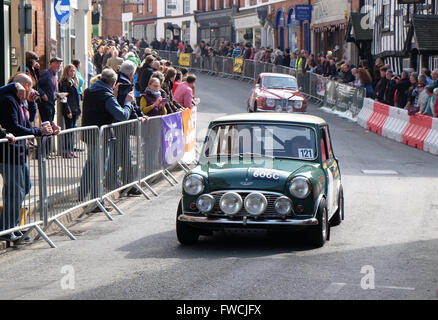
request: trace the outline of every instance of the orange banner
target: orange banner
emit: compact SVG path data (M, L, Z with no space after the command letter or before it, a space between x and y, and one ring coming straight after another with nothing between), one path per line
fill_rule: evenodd
M190 152L195 149L196 137L196 133L192 111L191 109L187 109L183 111L182 112L182 116L184 132L185 140L185 153Z

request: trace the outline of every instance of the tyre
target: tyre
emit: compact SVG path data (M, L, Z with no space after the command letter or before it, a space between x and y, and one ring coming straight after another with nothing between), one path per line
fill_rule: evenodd
M176 220L176 232L178 241L183 245L191 245L195 244L198 240L200 235L198 231L196 229L184 222L179 221L178 218L182 213L182 201L181 199L178 208Z
M342 186L341 186L338 199L338 208L334 215L333 216L330 221L330 226L337 226L341 224L342 220L344 220L344 201L343 190Z
M252 113L253 112L250 107L249 100L247 103L247 111L248 113Z
M322 200L319 206L317 216L318 222L318 226L312 226L308 232L308 239L311 245L317 248L323 247L326 241L329 240L330 226L328 219L328 214L327 210L326 201Z

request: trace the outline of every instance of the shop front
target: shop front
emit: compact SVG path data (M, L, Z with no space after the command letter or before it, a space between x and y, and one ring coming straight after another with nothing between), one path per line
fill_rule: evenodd
M313 34L314 44L314 52L317 53L327 54L328 50L332 52L334 57L341 60L348 58L344 56L352 56L348 49L347 42L344 40L348 26L348 18L350 9L348 1L342 0L316 0L313 8L312 17L312 24L311 29ZM348 57L349 61L352 57Z
M148 20L142 19L136 19L132 21L133 27L133 37L136 39L144 39L149 42L153 41L153 40L156 36L156 20L154 19L146 19Z
M219 46L222 41L227 41L234 42L235 38L235 32L233 26L233 9L225 9L221 10L216 10L212 12L195 12L195 20L198 25L198 43L204 41L210 45L217 50Z
M315 41L315 46L314 48L315 52L325 54L329 51L333 52L333 57L337 58L338 60L342 60L344 56L344 49L345 35L348 24L349 23L343 20L342 21L334 22L329 24L319 25L313 26L313 33Z
M262 28L256 9L250 10L243 10L237 13L234 17L234 25L236 32L236 42L243 43L249 43L253 46L261 46Z

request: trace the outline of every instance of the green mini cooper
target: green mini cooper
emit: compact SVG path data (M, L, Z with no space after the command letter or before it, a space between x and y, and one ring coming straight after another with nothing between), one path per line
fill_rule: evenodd
M208 130L197 166L184 176L182 198L178 208L176 226L177 238L181 244L194 244L201 235L211 235L213 231L218 231L229 228L236 229L252 228L273 231L296 231L304 229L313 246L322 247L330 235L330 226L339 225L344 218L343 191L339 166L333 152L328 126L324 120L318 117L300 114L277 114L255 113L227 116L211 122Z

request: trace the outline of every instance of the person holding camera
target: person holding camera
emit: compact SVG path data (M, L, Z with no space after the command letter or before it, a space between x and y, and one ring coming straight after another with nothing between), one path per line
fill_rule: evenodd
M149 116L156 116L167 115L166 102L167 104L168 100L162 97L160 89L161 89L160 82L159 78L152 78L149 80L148 87L142 95L140 105L141 109L143 113Z

